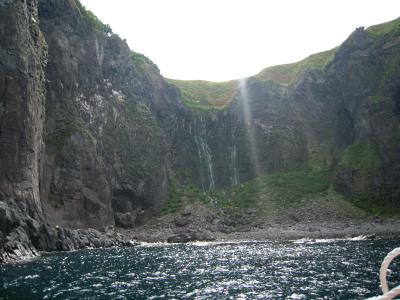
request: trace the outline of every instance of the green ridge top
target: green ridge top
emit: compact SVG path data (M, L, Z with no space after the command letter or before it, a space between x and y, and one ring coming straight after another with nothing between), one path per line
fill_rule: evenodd
M182 97L185 104L191 107L208 110L209 109L220 109L225 107L233 98L237 90L238 85L236 81L218 82L214 82L198 80L181 80L165 79L170 83L174 85L179 88L182 94Z
M336 52L337 48L335 48L330 50L314 54L298 62L287 64L274 66L266 68L256 75L254 77L260 80L265 81L271 80L279 83L286 86L290 85L294 83L299 79L301 75L308 71L317 70L323 70L326 65L333 59Z
M81 15L85 18L94 26L96 30L105 34L111 34L113 33L111 27L107 24L105 24L100 20L97 17L93 12L89 10L78 0L74 1L76 2L71 2L79 11Z
M194 108L207 110L214 109L221 109L227 106L233 98L237 90L237 82L233 80L224 82L214 82L198 80L179 80L167 79L167 81L176 86L181 91L183 99L186 105ZM298 62L288 64L272 66L264 69L252 78L262 81L273 81L285 86L289 86L297 82L304 73L312 71L322 71L333 59L339 47L336 47L330 50L314 54ZM391 21L369 27L366 30L369 35L374 38L381 38L388 35L392 37L400 34L400 18Z
M233 98L236 93L238 88L238 84L235 80L223 82L214 82L198 80L183 80L165 79L170 83L174 85L181 91L183 99L186 105L195 108L208 110L211 109L221 109L227 106ZM265 69L253 77L259 80L264 81L272 80L285 86L289 86L297 81L301 75L308 71L315 70L322 70L333 58L336 52L337 48L327 51L314 54L299 62L289 64L274 66Z
M399 18L380 24L379 24L371 26L366 29L367 32L371 37L378 38L382 37L387 34L391 35L396 36L400 35L400 18Z

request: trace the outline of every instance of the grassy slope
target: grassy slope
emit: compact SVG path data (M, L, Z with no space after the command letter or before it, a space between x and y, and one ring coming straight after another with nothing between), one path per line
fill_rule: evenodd
M257 217L266 220L288 219L293 215L301 221L314 220L321 221L360 218L370 215L380 215L388 217L400 214L400 210L388 204L372 207L366 207L356 202L347 200L333 190L329 172L325 170L299 170L295 171L282 172L259 177L231 188L204 192L193 186L182 186L175 183L171 191L170 199L161 212L166 213L173 213L178 211L188 203L198 201L218 207L228 215L239 218L250 210L255 210Z
M176 86L181 91L184 102L190 107L207 110L210 109L221 109L227 106L233 98L238 88L238 84L235 80L224 82L214 82L198 80L181 80L165 79L170 83ZM288 86L294 83L306 72L314 70L322 70L333 58L337 48L331 50L311 55L307 58L299 62L271 67L265 69L253 77L264 82L270 80L280 83L281 85Z
M378 38L384 37L385 35L394 36L399 36L400 34L400 18L398 18L391 21L376 25L371 26L366 29L367 32L371 37Z
M174 85L180 89L184 101L188 106L201 109L220 109L225 107L231 101L235 94L237 90L237 85L236 81L218 82L213 82L198 80L181 80L165 79L170 83Z
M326 65L333 59L336 52L338 48L335 48L328 51L322 52L315 54L311 55L303 60L294 63L274 66L266 68L254 77L260 80L266 81L270 80L275 81L283 85L288 86L294 83L306 72L314 70L323 70Z
M318 193L323 191L329 188L330 183L327 172L323 171L317 171L306 170L302 171L282 172L269 175L261 176L255 179L232 188L229 197L218 197L222 206L231 209L237 208L241 210L254 206L262 206L272 204L286 206L296 205L298 199L306 195Z

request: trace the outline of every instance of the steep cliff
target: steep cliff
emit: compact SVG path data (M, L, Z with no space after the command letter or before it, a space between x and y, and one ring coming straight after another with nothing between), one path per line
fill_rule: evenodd
M43 143L42 138L44 115L44 99L45 95L43 67L46 62L46 44L38 26L37 1L0 1L0 33L1 37L0 58L0 88L1 94L0 107L0 248L6 247L13 248L16 240L24 241L25 236L35 227L35 223L44 221L40 197L39 173L42 156ZM22 252L30 253L31 251L29 243L24 243L19 247ZM13 239L7 239L10 235Z
M131 227L144 221L155 211L159 210L164 199L168 198L168 156L170 145L162 126L169 122L170 98L174 100L174 108L177 112L180 106L175 89L164 82L156 66L144 56L131 51L123 41L78 2L79 1L2 1L0 6L1 20L1 55L0 168L1 213L0 260L9 260L16 257L36 255L36 250L66 250L92 246L101 246L121 243L122 239L111 232L106 236L94 231L72 231L59 226L71 228L101 228L109 226Z
M41 190L42 199L46 199L45 208L50 223L75 227L96 227L115 224L125 227L130 227L146 218L150 212L160 207L163 199L168 196L168 166L167 157L170 147L160 122L156 117L158 112L168 106L169 88L159 74L158 68L144 56L130 51L126 43L96 19L76 1L40 1L39 11L41 22L41 28L49 48L48 61L45 71L47 82L45 135L46 147Z

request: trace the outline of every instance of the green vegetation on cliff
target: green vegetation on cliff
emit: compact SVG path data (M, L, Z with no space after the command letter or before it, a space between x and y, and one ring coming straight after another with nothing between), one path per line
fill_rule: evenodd
M226 107L231 101L237 90L237 81L218 82L214 82L198 80L181 80L165 79L170 83L178 87L182 94L183 99L186 104L191 107L205 110L214 109L220 109ZM287 64L272 66L264 69L253 77L262 81L274 81L285 86L289 86L297 82L305 72L316 71L322 71L333 59L339 47L329 50L314 54L298 62ZM366 30L371 36L376 38L389 35L391 38L400 34L400 18L392 21L372 26Z
M298 62L288 64L280 65L269 67L263 70L258 74L253 77L263 81L267 81L270 80L275 81L283 85L287 86L292 84L299 80L301 75L308 71L319 70L323 70L326 65L333 59L336 52L338 48L335 48L330 50L314 54Z
M182 201L200 201L206 203L212 202L228 214L239 214L250 208L258 208L264 211L278 207L282 208L295 206L300 198L313 196L328 190L331 184L329 173L325 170L297 170L299 171L282 172L261 176L257 178L230 188L215 190L204 192L196 187L188 185L179 185L175 180L171 180L171 188L170 197L162 211L164 213L170 213L175 212L181 207Z
M67 118L55 126L54 130L53 130L47 134L45 139L46 143L55 147L57 151L61 151L63 148L67 140L75 133L81 133L84 137L91 138L91 136L88 130L82 121L75 118Z
M190 202L198 201L203 202L209 202L208 193L202 191L197 187L193 185L187 184L183 185L178 182L173 176L170 180L170 188L169 197L162 208L161 211L162 214L174 213L178 211L185 203Z
M367 195L356 195L347 199L333 189L330 172L326 170L315 170L307 169L284 172L280 172L268 175L264 175L230 188L214 190L205 192L196 187L189 185L181 185L174 180L171 183L170 197L162 210L162 213L174 213L178 211L188 203L195 201L199 201L210 204L220 209L229 216L239 219L249 211L254 210L259 217L266 218L275 216L287 217L298 210L303 214L307 214L307 208L312 210L308 214L322 214L314 218L329 217L329 211L334 211L339 217L343 214L356 218L371 215L378 215L389 217L400 214L400 210L389 203ZM365 164L355 156L371 159L376 159L373 149L368 146L356 143L348 148L341 163L358 166ZM379 166L375 163L371 166L366 166L366 168Z
M281 172L269 175L265 175L232 188L226 195L230 195L222 198L220 193L218 202L224 209L241 211L247 208L254 207L259 207L268 209L274 206L286 207L295 205L299 199L307 195L308 196L322 192L328 189L330 185L330 180L327 171L299 170L300 171Z
M76 7L78 8L81 15L85 18L94 26L96 30L105 34L112 34L112 30L110 26L107 24L105 24L98 19L95 14L89 10L83 5L81 3L79 0L75 0Z
M227 106L231 101L235 95L238 89L238 85L237 81L218 82L214 82L198 80L183 80L165 79L170 83L176 86L181 92L184 103L190 107L204 110L217 109L221 109ZM332 60L336 52L337 48L312 55L301 61L295 63L275 66L267 68L262 71L254 77L260 80L265 81L272 80L286 86L293 84L299 79L301 75L308 71L319 70L323 70L326 65Z
M130 53L130 57L137 67L143 70L144 69L146 65L150 64L154 64L153 63L149 58L144 55L143 54L132 51Z
M286 218L297 214L323 220L332 217L329 213L335 213L337 217L361 218L370 215L379 215L385 217L400 215L400 209L385 201L366 195L356 195L347 199L333 189L331 177L329 170L315 170L307 169L284 172L280 172L268 175L264 175L230 188L214 190L205 192L196 187L189 185L181 185L174 180L171 183L170 197L162 210L162 214L176 213L188 203L198 201L209 204L219 209L229 216L239 221L250 211L254 211L259 218ZM364 146L354 145L346 154L345 161L355 165L359 163L354 157L357 153L368 157L372 155L370 149L365 150Z
M347 184L352 186L352 195L347 197L350 202L368 213L373 215L392 216L400 214L400 209L384 199L384 198L376 187L376 182L381 180L381 174L380 172L382 163L379 156L377 148L371 144L363 143L354 143L346 148L343 152L338 167L339 172L346 172L343 174L349 174L350 178ZM381 101L378 96L370 101Z
M379 215L385 217L391 217L400 215L400 208L388 202L370 195L366 194L354 195L350 200L355 206L363 210L367 213L371 215Z
M380 169L381 165L379 156L377 151L375 147L369 144L359 143L355 143L346 148L343 153L340 161L339 166L347 168L368 171L375 171Z
M168 200L164 203L164 205L161 210L161 213L165 214L170 213L174 213L179 210L182 204L182 192L175 178L170 178L169 182L170 184L169 196Z
M390 35L392 37L400 35L400 18L398 18L391 21L371 26L366 29L367 32L371 37L378 38L382 37L386 35Z
M228 105L233 98L237 90L237 86L238 86L236 81L219 82L213 82L198 80L181 80L165 79L170 83L176 86L181 92L184 103L190 107L207 110L210 109L221 109Z

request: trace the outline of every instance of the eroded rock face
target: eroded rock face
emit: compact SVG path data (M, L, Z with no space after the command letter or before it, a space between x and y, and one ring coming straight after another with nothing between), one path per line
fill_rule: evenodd
M39 190L39 168L42 151L42 133L44 114L43 106L44 102L44 76L42 67L46 61L46 45L37 24L38 17L36 1L2 2L0 11L2 23L0 28L2 39L0 74L0 89L1 93L0 104L1 108L0 113L0 200L14 202L23 210L25 210L34 217L39 217L41 213Z
M35 227L35 222L44 222L39 190L39 172L43 146L42 138L44 114L44 98L45 92L43 67L46 62L46 44L38 26L37 0L27 1L0 1L0 33L1 37L0 60L0 172L0 208L1 230L0 246L10 253L14 251L22 255L31 256L36 255L36 250L31 246L29 230ZM32 227L28 228L29 220Z
M56 250L81 248L90 244L100 246L116 244L112 242L78 242L88 237L79 238L74 232L57 225L73 228L99 228L106 225L113 225L121 219L124 226L131 227L142 221L161 206L168 193L168 175L167 160L168 144L164 133L150 108L157 106L154 113L162 109L169 94L168 87L162 79L157 68L147 59L135 61L126 43L117 36L98 30L78 1L17 1L1 1L0 6L1 23L0 82L0 182L1 226L0 244L3 250L1 260L9 260L22 256L35 256L38 250ZM129 197L120 197L123 190Z
M41 21L40 26L49 47L48 63L45 70L46 78L53 78L47 82L46 114L46 148L42 187L42 197L45 201L45 208L50 224L61 225L75 228L100 227L105 225L134 226L161 206L163 200L168 197L168 174L167 155L169 150L166 135L155 115L169 100L168 87L161 77L157 68L143 57L143 61L137 61L125 42L116 35L106 33L96 27L88 18L86 10L74 1L41 1L39 9Z
M399 187L393 180L398 180L399 176L400 156L400 145L398 137L399 131L399 119L396 115L396 92L400 70L398 63L399 58L400 40L391 34L387 34L379 38L374 38L361 27L353 33L341 46L333 62L326 75L331 97L336 100L338 109L346 112L349 126L343 127L342 131L336 130L337 140L342 142L340 147L336 146L337 150L343 149L336 156L337 163L334 167L335 181L337 189L344 194L373 205L374 202L387 201L400 206Z

